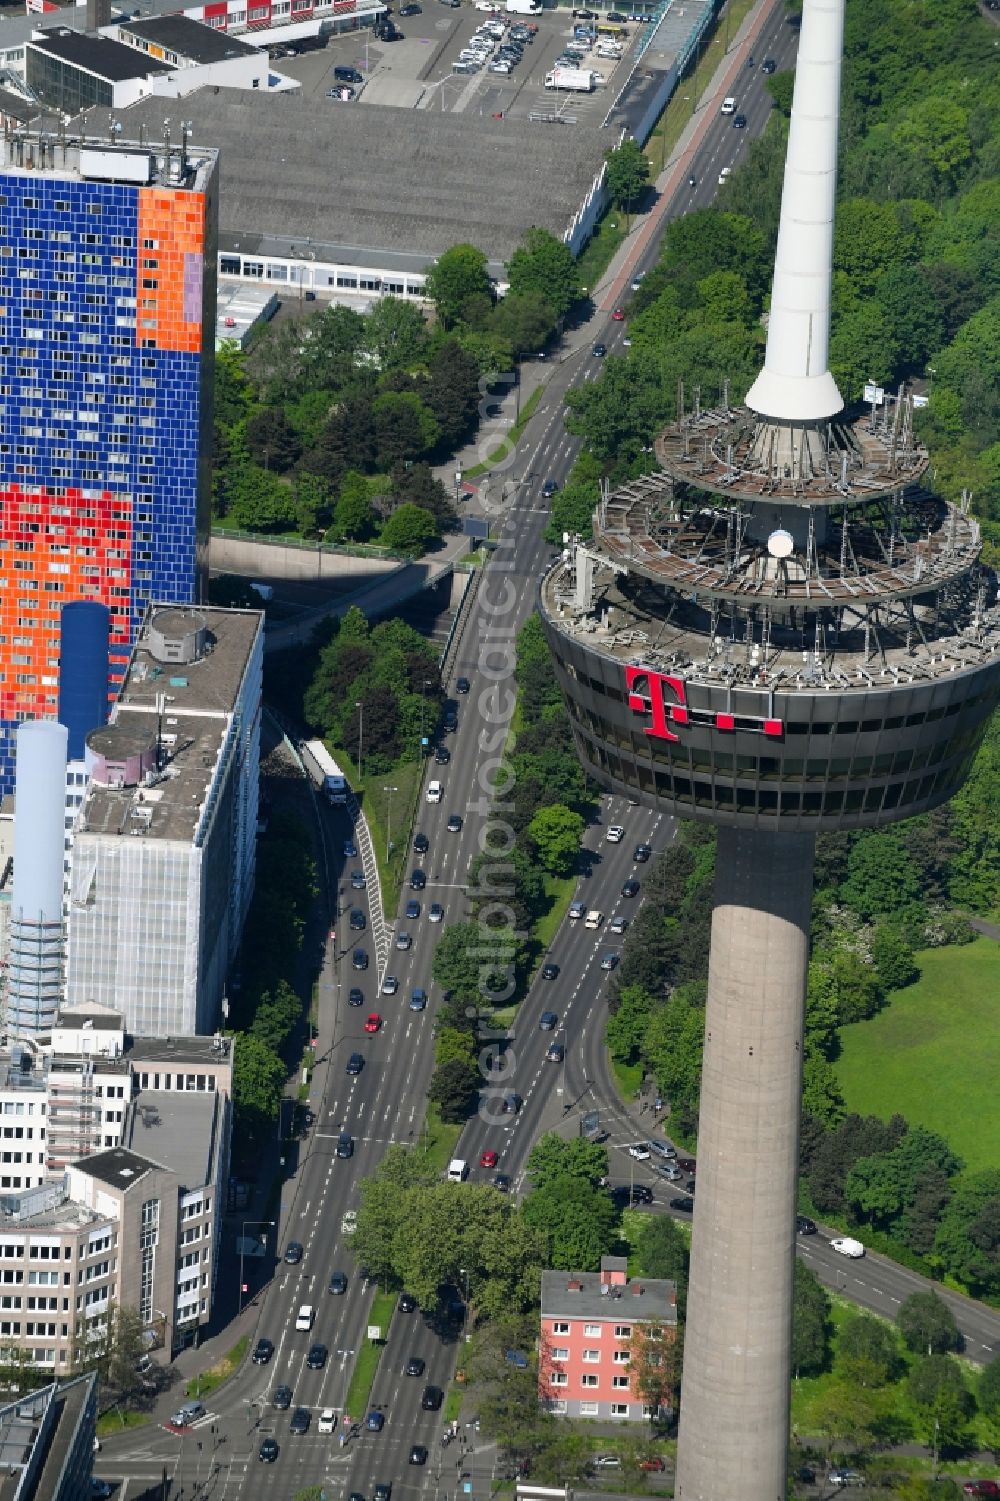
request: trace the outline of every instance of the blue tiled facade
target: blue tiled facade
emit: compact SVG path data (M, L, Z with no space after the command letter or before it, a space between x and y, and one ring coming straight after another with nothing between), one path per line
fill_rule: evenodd
M118 680L150 600L192 602L203 595L207 558L212 362L214 343L215 163L199 189L86 179L70 167L31 171L9 162L0 169L0 730L0 793L13 788L13 735L19 719L56 715L58 681L59 608L73 599L99 599L111 609L111 680Z

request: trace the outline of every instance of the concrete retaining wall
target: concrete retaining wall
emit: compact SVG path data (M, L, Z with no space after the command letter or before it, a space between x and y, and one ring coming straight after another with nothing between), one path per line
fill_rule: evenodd
M231 573L250 578L279 578L305 580L341 579L355 575L360 579L392 573L405 565L396 558L357 556L331 548L312 547L213 532L210 544L210 567L213 572Z

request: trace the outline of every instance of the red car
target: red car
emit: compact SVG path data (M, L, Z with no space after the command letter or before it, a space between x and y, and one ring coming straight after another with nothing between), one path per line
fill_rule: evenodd
M613 313L613 321L620 322L624 321L625 314L622 308L616 308Z
M491 1169L496 1168L498 1161L498 1155L496 1151L488 1149L482 1152L480 1159L480 1168Z
M368 1015L364 1024L364 1030L366 1033L373 1034L378 1032L382 1025L382 1019L379 1013L375 1012Z
M962 1485L963 1492L967 1495L985 1497L991 1497L1000 1496L1000 1484L991 1480L971 1480Z
M652 1456L640 1461L639 1468L644 1471L661 1472L665 1469L665 1462L660 1456Z

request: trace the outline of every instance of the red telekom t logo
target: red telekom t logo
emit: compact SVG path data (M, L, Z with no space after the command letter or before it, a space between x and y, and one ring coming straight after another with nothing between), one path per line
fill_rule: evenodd
M686 704L685 685L683 679L639 667L629 666L626 670L626 685L629 690L628 704L633 711L644 714L651 711L652 723L645 728L645 734L674 741L680 739L668 726L668 719L678 725L688 723L688 710ZM664 696L664 688L670 689L675 701L669 703ZM634 691L637 684L646 686L644 692Z

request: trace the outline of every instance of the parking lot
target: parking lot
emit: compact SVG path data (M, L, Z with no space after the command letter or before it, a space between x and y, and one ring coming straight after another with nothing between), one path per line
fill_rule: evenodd
M598 55L597 48L580 57L579 66L593 71L599 81L593 93L546 90L544 80L565 48L574 41L574 20L569 10L545 11L533 17L497 13L505 35L494 39L494 50L475 73L452 71L477 29L490 20L490 15L466 5L456 10L438 0L423 0L420 14L392 16L403 37L391 43L380 41L367 30L331 37L325 49L276 62L275 69L300 80L304 93L321 97L329 109L355 108L367 102L404 108L494 116L561 115L564 119L595 125L604 118L627 75L641 23L627 24L622 59ZM528 23L538 27L508 76L488 71L501 45L509 40L510 27ZM333 67L346 65L356 68L366 80L350 103L325 98L333 83Z

